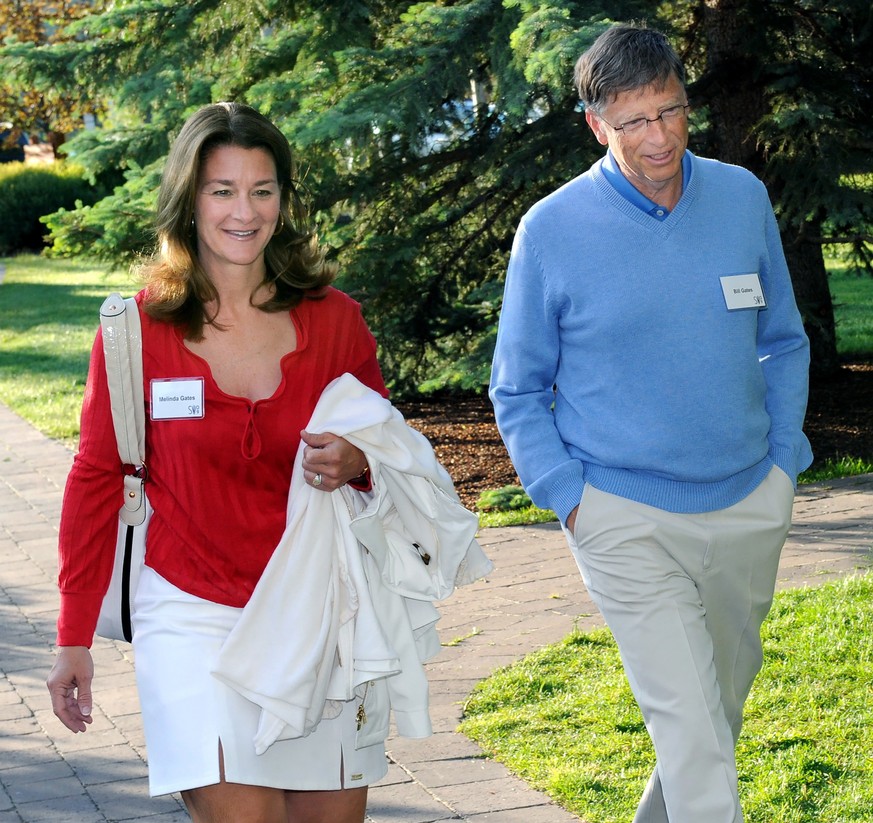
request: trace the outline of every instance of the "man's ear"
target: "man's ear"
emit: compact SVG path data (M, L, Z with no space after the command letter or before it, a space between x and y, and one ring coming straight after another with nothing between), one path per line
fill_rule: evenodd
M587 123L591 129L597 140L602 145L608 145L608 136L606 130L606 126L594 112L590 110L586 110L585 117Z

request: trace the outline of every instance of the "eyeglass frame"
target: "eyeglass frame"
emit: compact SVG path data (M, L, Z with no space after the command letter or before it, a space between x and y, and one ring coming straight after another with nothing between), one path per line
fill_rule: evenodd
M681 109L681 116L686 116L690 105L686 103L670 106L660 112L656 118L652 119L645 117L634 118L618 126L609 123L602 115L595 111L595 113L599 119L615 131L621 131L626 135L641 134L648 129L649 124L660 121L666 125L674 118L679 118ZM667 120L664 120L665 113L675 111L675 115L669 115ZM634 125L630 131L627 131L627 126L633 124L646 124L644 125Z

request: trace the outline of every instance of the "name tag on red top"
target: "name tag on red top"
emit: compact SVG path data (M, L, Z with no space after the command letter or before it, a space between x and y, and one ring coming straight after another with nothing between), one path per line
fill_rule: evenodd
M153 379L150 384L151 396L151 421L167 420L192 419L203 418L205 414L204 393L204 379L201 377L187 378Z
M766 307L766 301L758 273L749 273L720 277L721 284L728 311L744 309L762 309Z

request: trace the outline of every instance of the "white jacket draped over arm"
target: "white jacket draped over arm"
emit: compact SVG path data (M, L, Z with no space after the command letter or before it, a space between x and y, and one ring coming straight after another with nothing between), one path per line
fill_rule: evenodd
M308 735L322 718L339 712L339 703L364 695L365 722L359 725L358 746L369 745L387 737L391 711L400 735L419 738L431 734L426 676L422 664L440 650L435 627L439 614L432 601L445 599L457 587L485 576L493 568L475 539L479 518L461 505L450 478L425 437L407 425L392 403L347 373L326 386L306 430L315 433L329 432L347 439L366 454L373 488L367 494L345 487L329 494L310 487L303 479L301 443L292 473L286 530L239 621L225 642L213 674L263 709L254 745L260 754L276 740Z

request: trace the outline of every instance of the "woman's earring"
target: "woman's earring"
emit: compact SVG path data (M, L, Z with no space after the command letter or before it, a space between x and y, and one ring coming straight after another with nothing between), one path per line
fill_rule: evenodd
M276 227L274 231L274 236L280 233L284 228L285 224L284 215L280 212Z

